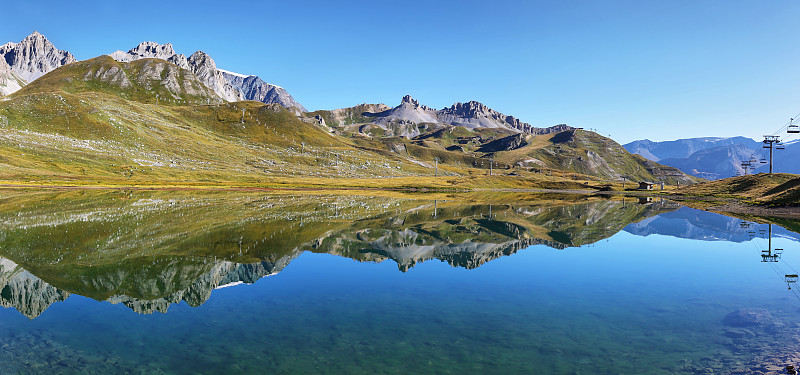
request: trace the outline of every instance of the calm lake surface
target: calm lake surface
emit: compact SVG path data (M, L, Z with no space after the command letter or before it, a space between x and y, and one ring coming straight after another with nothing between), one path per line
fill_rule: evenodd
M205 374L288 373L400 374L413 373L560 374L783 373L786 365L800 366L800 287L793 282L800 264L799 223L750 221L687 208L671 202L546 194L493 197L492 204L470 204L455 200L409 199L338 194L305 195L224 192L42 191L0 190L0 373L23 374Z

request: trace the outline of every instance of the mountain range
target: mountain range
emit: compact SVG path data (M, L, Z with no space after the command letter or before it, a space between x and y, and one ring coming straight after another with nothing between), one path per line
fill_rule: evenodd
M707 179L714 180L744 174L743 161L753 161L753 167L747 170L747 174L769 172L768 162L769 154L768 150L763 148L763 143L746 137L715 138L709 137L657 142L646 140L636 141L623 145L628 151L664 165L675 167L688 174ZM790 161L800 157L800 143L792 142L786 144L784 149L773 149L773 172L800 174L800 166Z
M593 132L564 125L537 127L475 101L461 102L437 111L406 95L395 108L382 104L364 104L347 108L309 112L280 87L267 83L258 77L221 70L209 55L199 50L188 56L176 53L171 44L144 42L126 52L120 51L82 61L57 48L39 33L33 33L21 42L3 45L0 72L5 94L0 100L0 154L4 155L0 178L11 180L103 180L124 178L128 184L140 181L260 181L261 177L300 175L314 177L369 177L437 175L468 176L478 173L540 179L543 174L569 180L642 180L686 184L698 181L678 170L629 153L616 142Z
M369 134L376 132L382 135L391 135L412 138L421 135L428 125L447 125L463 127L469 129L502 129L517 133L540 135L574 129L563 124L546 128L538 128L523 122L512 116L505 115L494 110L479 102L455 103L450 107L439 110L423 105L409 95L405 95L399 105L393 108L383 104L364 104L353 107L329 111L323 110L317 111L311 114L322 117L324 124L341 129L345 131ZM363 124L370 124L375 126L364 127Z

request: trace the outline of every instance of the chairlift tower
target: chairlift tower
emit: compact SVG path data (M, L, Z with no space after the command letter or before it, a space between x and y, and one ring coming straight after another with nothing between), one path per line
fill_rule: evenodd
M780 141L779 136L773 135L764 135L763 148L769 149L769 173L772 174L773 172L773 148L779 148L774 146L780 145ZM781 146L779 149L783 149Z
M749 168L752 172L752 162L749 160L745 161L743 161L741 162L741 166L743 170L743 174L746 176L748 174L748 170Z

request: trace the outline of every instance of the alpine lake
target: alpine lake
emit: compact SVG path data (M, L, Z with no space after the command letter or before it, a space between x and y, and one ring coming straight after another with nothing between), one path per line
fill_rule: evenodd
M657 198L543 193L488 194L474 199L439 194L408 196L377 192L295 192L0 189L0 374L412 374L778 374L800 364L800 285L796 285L800 259L800 222L723 216Z

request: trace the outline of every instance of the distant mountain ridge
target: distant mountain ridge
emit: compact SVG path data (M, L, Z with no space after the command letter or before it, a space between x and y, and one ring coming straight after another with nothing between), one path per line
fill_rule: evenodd
M397 107L389 107L384 104L363 104L358 106L328 111L324 110L313 112L326 118L326 125L338 127L359 124L374 124L385 130L397 135L409 138L419 136L422 132L418 125L423 124L442 124L472 129L483 128L508 130L515 133L522 133L538 135L575 129L564 124L543 128L535 127L512 116L502 114L477 101L470 101L466 103L456 103L449 107L439 110L423 105L409 95L405 95Z
M739 136L727 138L708 137L681 139L673 141L654 142L649 140L640 140L623 145L628 151L665 165L675 167L688 174L698 177L709 179L718 179L736 176L745 173L741 163L755 158L754 168L747 171L748 174L769 171L769 166L766 162L768 151L763 148L762 142ZM775 149L773 171L784 173L800 173L800 167L790 161L800 157L800 143L787 143L784 150Z
M740 144L752 149L757 147L761 147L761 143L746 137L732 137L728 138L716 137L702 137L698 138L691 138L656 142L648 140L639 140L623 145L629 152L636 153L654 161L660 161L661 159L678 158L685 158L696 152L717 147Z

